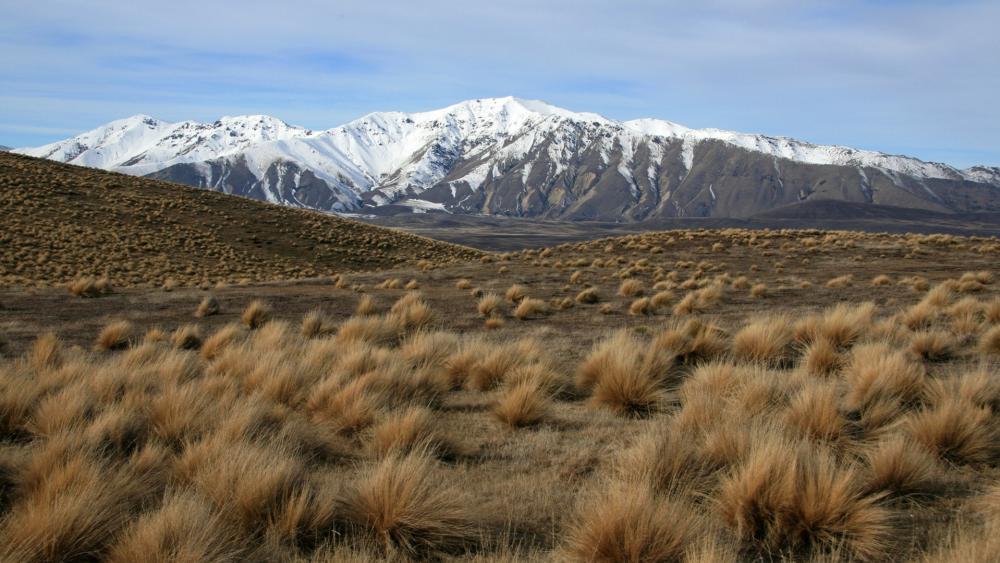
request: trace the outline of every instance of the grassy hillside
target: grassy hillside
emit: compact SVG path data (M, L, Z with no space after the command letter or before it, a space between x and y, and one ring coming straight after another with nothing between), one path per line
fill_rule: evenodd
M0 155L0 285L58 284L68 282L84 275L109 277L115 285L161 285L169 279L182 285L213 284L220 281L292 279L410 265L422 260L439 263L479 257L478 251L327 215L268 204L184 186L79 167L7 153Z

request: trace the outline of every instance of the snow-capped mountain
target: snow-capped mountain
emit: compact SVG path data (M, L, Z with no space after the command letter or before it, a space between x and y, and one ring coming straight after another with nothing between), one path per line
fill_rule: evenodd
M816 145L788 138L706 129L691 129L662 119L615 121L596 114L572 112L537 101L501 98L466 101L440 110L419 113L379 112L326 131L309 131L266 116L225 117L211 124L192 122L166 123L144 115L121 119L64 141L16 152L76 164L159 178L280 203L332 211L441 210L450 212L615 220L678 216L745 216L810 199L834 199L950 211L1000 210L1000 168L983 166L959 170L948 165L844 147Z

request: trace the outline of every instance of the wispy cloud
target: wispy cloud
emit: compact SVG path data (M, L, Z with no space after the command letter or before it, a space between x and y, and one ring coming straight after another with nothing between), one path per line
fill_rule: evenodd
M326 128L375 110L425 110L470 98L513 94L617 118L660 117L693 126L757 131L895 152L964 165L981 161L1000 165L1000 114L994 101L1000 92L1000 36L993 27L1000 18L1000 4L990 1L763 0L751 3L734 0L679 1L517 0L477 3L452 0L358 2L229 0L169 2L49 0L43 3L21 3L0 21L0 124L0 144L30 145L59 137L57 130L81 130L135 112L149 113L167 119L214 119L223 114L268 113L311 128Z

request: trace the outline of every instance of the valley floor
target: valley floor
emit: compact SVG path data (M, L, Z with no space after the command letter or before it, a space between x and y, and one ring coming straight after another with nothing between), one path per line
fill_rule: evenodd
M207 287L122 288L77 297L62 287L0 288L0 327L6 359L0 361L0 554L3 560L290 560L354 561L407 559L621 561L865 560L990 561L999 558L1000 500L1000 282L994 282L1000 245L995 238L733 229L646 233L487 256L480 260L295 281Z

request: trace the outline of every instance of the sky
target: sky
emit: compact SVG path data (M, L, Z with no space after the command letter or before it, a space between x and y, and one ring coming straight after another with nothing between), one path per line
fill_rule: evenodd
M420 111L443 107L466 99L512 95L618 119L653 117L688 125L794 137L803 140L904 154L963 167L975 164L1000 165L1000 32L1000 3L996 0L699 0L573 0L411 1L347 0L221 1L0 0L0 146L35 146L74 135L114 119L141 113L170 121L212 121L224 115L267 114L310 129L328 129L377 110Z

